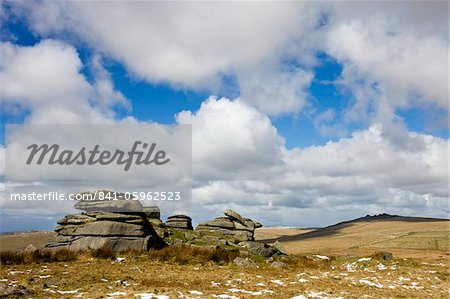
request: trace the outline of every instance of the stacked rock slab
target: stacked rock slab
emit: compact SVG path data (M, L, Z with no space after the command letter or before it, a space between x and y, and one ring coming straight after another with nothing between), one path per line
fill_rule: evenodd
M156 232L157 233L159 237L164 238L167 234L164 223L160 218L160 210L158 206L153 206L149 207L143 207L143 212L145 215L148 222Z
M59 226L55 229L57 236L53 242L46 245L46 248L66 248L72 250L84 250L104 248L108 248L119 251L130 249L139 250L146 250L151 247L159 247L163 245L162 241L148 221L147 215L139 201L119 199L120 200L103 200L93 197L93 200L80 201L75 204L75 208L85 211L81 214L68 215L58 221Z
M201 223L196 227L195 231L203 233L211 233L226 236L234 239L238 241L254 241L254 230L263 226L260 223L244 217L232 210L228 210L224 211L225 217L219 217L209 221Z
M178 214L180 215L177 215L169 216L167 222L166 220L165 227L167 228L171 228L180 230L193 230L192 221L192 219L188 216Z

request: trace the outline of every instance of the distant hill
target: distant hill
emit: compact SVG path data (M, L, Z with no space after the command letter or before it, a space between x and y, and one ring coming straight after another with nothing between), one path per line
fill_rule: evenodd
M304 253L325 253L337 255L367 254L385 250L397 253L402 256L420 256L435 255L440 256L449 253L449 245L450 221L446 219L398 216L385 214L369 215L355 219L338 223L324 228L303 230L279 230L274 231L269 228L258 233L261 241L281 241L288 251L295 254Z

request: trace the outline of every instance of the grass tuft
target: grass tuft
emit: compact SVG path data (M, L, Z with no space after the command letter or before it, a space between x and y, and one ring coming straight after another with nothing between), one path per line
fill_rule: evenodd
M77 260L78 256L78 253L67 249L61 249L57 250L39 250L32 252L22 252L4 251L0 252L0 264L3 265L24 264L37 263L60 262L65 262Z
M220 248L212 248L192 246L178 245L176 246L169 246L159 250L152 249L148 252L148 256L152 259L160 261L174 262L180 264L205 264L211 262L219 264L230 263L239 255L238 251L232 250L227 250Z
M104 247L91 251L91 256L95 258L102 259L108 259L115 260L117 256L115 251L110 248L106 247Z

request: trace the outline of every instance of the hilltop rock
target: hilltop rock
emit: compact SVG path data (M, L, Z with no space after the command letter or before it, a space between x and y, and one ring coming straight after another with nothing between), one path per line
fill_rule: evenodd
M151 206L149 207L143 207L143 211L145 214L147 218L152 219L160 219L160 210L158 206Z
M230 209L228 209L224 211L225 216L226 216L242 224L242 225L246 225L246 221L245 220L241 215L234 211Z
M166 228L170 228L186 230L193 230L192 221L192 220L189 216L183 215L172 215L174 216L169 216L167 222L166 220L165 226Z
M225 217L219 217L209 221L201 223L196 227L195 231L199 232L206 233L221 235L235 239L237 242L248 241L254 240L254 231L257 227L261 227L261 224L250 219L242 216L238 213L232 210L228 209L224 211Z
M114 199L110 200L106 199L106 200L95 199L93 200L84 200L78 201L75 205L76 209L89 212L93 211L112 212L142 212L143 208L142 204L138 201L133 199ZM100 196L96 195L98 196L93 198L97 198Z
M46 244L45 248L66 248L72 250L78 250L99 249L104 247L120 251L129 249L138 250L146 250L152 247L160 247L164 246L164 242L158 233L155 231L154 227L163 223L159 219L159 208L155 207L150 207L144 210L140 202L133 200L117 199L119 200L108 200L80 201L75 204L75 208L87 211L81 214L68 215L58 221L59 226L56 227L57 236L53 242ZM112 193L110 191L101 190L104 194ZM122 193L116 193L117 197L123 197ZM95 194L95 192L89 194Z

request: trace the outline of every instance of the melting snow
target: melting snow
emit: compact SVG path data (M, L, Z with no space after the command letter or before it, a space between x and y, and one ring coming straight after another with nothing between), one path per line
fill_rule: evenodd
M303 278L301 278L297 281L303 283L308 282L308 280Z
M141 299L169 299L170 297L166 295L157 295L153 293L138 293L140 294L135 294L135 296L139 296L140 298Z
M282 281L278 280L272 280L269 282L276 284L283 286L284 286L284 283Z
M192 291L188 291L189 294L196 295L203 295L203 292L195 290L190 290Z
M364 262L369 261L372 259L370 258L361 258L356 261L358 262Z
M314 255L316 258L324 260L329 260L331 259L327 256L319 255Z
M359 281L361 284L365 284L370 286L374 286L378 288L383 288L383 285L378 283L374 283L374 282L364 279L360 279Z
M225 294L215 295L216 294L212 295L214 298L229 299L238 299L240 298L232 295Z
M75 289L77 290L62 291L58 290L55 292L58 292L60 294L76 294L81 290L79 289Z

